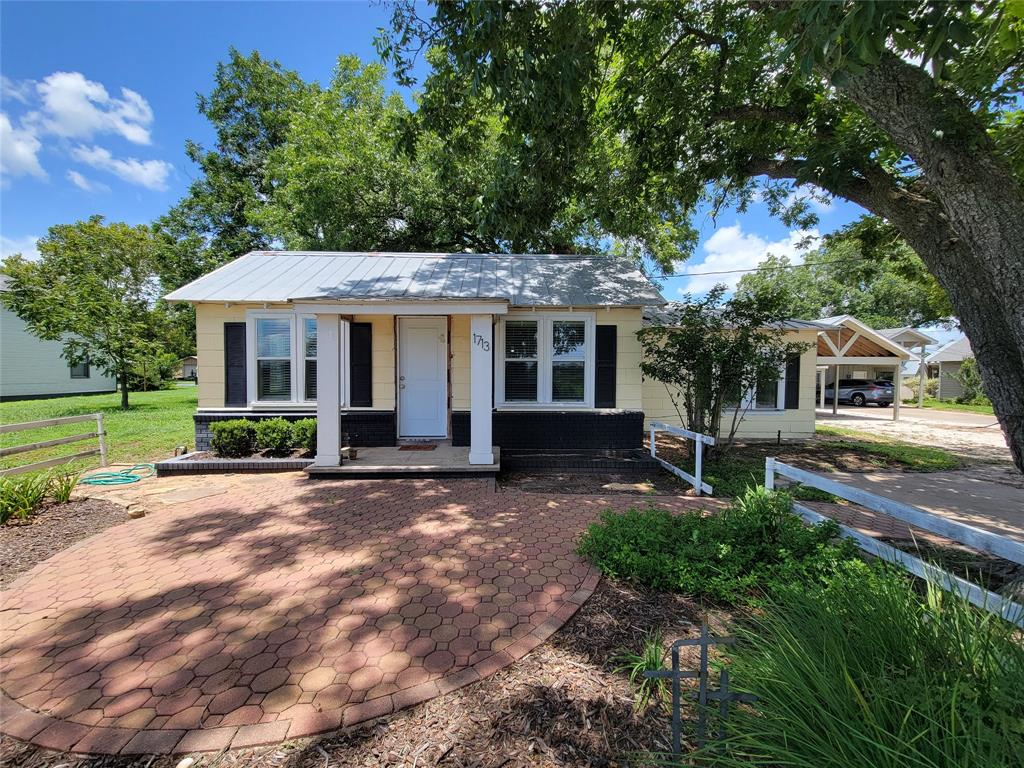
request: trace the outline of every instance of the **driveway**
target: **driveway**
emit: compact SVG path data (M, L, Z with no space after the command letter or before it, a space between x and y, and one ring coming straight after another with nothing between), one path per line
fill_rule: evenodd
M638 496L565 496L495 491L489 480L326 481L291 475L156 479L119 493L142 501L153 513L101 533L45 561L0 594L3 697L0 731L50 749L112 754L186 752L249 746L308 735L371 719L474 682L519 659L557 630L592 592L599 575L573 553L576 537L603 509L637 506ZM641 500L671 509L716 504L705 500L657 496Z

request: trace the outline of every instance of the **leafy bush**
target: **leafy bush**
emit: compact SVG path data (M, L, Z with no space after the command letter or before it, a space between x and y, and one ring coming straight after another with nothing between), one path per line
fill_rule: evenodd
M22 475L0 477L0 524L5 523L12 517L25 519L36 510L45 499L49 483L49 476L45 474L26 474Z
M983 389L983 382L975 358L968 358L963 360L957 372L952 375L961 384L962 392L960 396L956 398L958 403L983 404L988 400Z
M832 573L841 562L857 557L855 547L847 541L833 543L839 528L831 522L809 527L791 512L791 497L759 487L748 489L729 509L704 517L699 510L676 514L654 509L603 513L600 522L590 525L580 541L578 552L608 575L658 590L682 592L723 602L737 602L749 597L755 588L768 587L775 583L813 580Z
M939 379L935 377L925 379L925 398L937 398L938 394ZM919 395L920 382L918 378L914 377L906 377L903 382L913 393L913 400L917 400Z
M1024 751L1024 649L1011 624L931 585L924 601L904 575L859 563L846 565L824 586L779 585L770 603L737 631L740 641L729 652L731 681L760 697L755 707L734 709L727 722L727 751L695 761L700 765L745 766L761 764L813 767L828 765L861 768L908 766L963 768L1020 765Z
M317 426L317 422L315 418L299 419L292 423L292 445L303 449L310 453L316 453Z
M255 452L256 444L256 434L254 424L244 418L211 423L212 438L211 443L212 449L217 456L229 458L240 458L249 456Z
M288 454L293 444L293 434L291 424L285 419L279 417L270 419L261 420L255 423L255 434L257 447L272 456L282 456Z
M48 478L48 494L56 501L60 503L64 503L68 502L81 476L81 471L76 470L66 467L59 467L50 472Z

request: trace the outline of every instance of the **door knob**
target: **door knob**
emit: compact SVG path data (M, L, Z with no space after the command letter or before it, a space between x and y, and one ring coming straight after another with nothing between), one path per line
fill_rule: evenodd
M403 382L403 384L400 384L399 387L402 391L403 390L407 387L406 386Z

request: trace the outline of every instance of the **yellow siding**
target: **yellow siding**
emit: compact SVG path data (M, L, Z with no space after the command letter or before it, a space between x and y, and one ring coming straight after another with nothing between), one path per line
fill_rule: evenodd
M617 329L616 394L616 409L642 410L644 405L643 400L642 377L640 369L641 347L636 335L641 328L643 311L639 308L615 308L607 310L601 309L596 311L595 323L599 325L615 324Z
M357 315L352 318L353 322L372 322L372 410L394 410L396 401L395 377L395 321L393 316L383 315Z
M816 347L812 346L801 357L798 409L771 411L748 410L737 431L737 437L749 439L775 439L780 430L783 438L803 438L813 436L815 427ZM648 379L643 382L643 401L646 421L661 421L675 425L682 425L663 383ZM816 331L791 332L792 341L815 343ZM727 429L728 414L723 419L723 430Z
M451 409L458 411L466 411L470 409L471 364L470 357L470 317L466 315L451 315L450 345Z

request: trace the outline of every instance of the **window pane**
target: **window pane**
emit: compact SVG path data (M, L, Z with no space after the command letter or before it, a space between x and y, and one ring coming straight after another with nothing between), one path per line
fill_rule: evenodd
M552 400L558 402L580 402L584 400L584 362L563 362L555 361L552 367Z
M291 351L291 329L290 320L286 318L258 318L256 327L257 345L257 358L271 357L286 358L290 357Z
M505 361L505 401L526 401L535 402L537 398L537 363L532 361Z
M585 354L585 321L553 321L552 326L552 348L554 360L584 360Z
M84 362L76 364L70 366L70 377L77 379L86 379L90 377L89 364L88 362Z
M306 359L305 364L304 399L309 400L315 400L317 395L317 364L316 360L312 360Z
M291 400L290 381L290 360L258 360L257 365L257 399L261 401Z
M317 322L315 318L304 318L304 324L303 328L304 334L304 356L307 358L316 358L317 354Z
M537 321L506 321L505 326L505 357L509 359L537 358Z
M759 380L756 389L755 407L759 408L774 409L778 407L778 376L767 376Z

